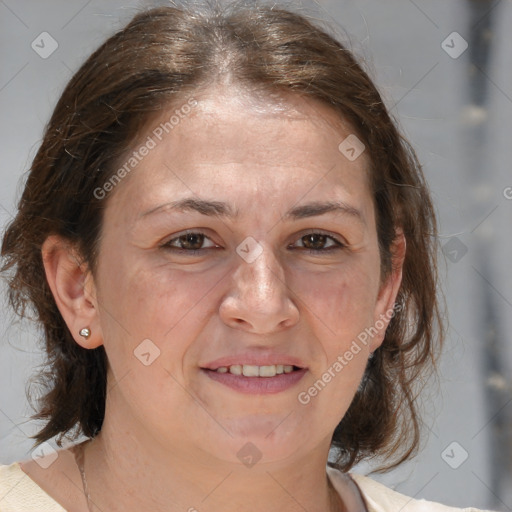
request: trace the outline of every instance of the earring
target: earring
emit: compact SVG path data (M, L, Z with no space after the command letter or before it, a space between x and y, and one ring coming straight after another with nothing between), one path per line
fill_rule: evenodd
M79 335L87 339L90 337L91 333L90 329L88 328L84 328L80 330Z

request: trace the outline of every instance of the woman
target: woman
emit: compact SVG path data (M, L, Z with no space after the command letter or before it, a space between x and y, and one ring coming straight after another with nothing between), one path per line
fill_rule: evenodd
M438 351L442 331L436 297L436 223L429 194L416 158L393 124L373 83L344 47L302 17L282 9L255 6L210 13L167 7L143 12L96 51L71 80L56 107L33 165L15 218L3 238L4 273L10 272L10 300L18 311L34 307L43 328L49 360L47 390L36 417L47 422L35 438L39 446L56 435L60 441L83 434L90 440L41 458L1 468L2 510L141 511L212 510L324 511L455 510L411 499L348 471L361 459L380 456L390 468L415 453L420 435L415 396ZM331 447L337 460L326 464Z

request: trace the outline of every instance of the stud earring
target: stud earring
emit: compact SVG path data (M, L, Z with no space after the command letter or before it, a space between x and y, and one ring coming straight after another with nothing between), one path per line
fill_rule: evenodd
M84 328L80 330L79 335L87 339L90 337L91 333L90 329L88 328Z

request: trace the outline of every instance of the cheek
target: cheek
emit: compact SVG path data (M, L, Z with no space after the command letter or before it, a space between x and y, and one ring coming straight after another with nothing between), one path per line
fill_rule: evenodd
M328 272L302 282L302 294L306 308L316 338L323 353L318 365L311 369L313 373L302 388L299 403L323 410L322 415L329 414L334 421L339 421L347 409L357 389L363 375L369 355L369 331L372 326L378 286L379 275L368 261L360 261L351 265L347 265L335 272Z
M337 270L306 276L302 273L294 276L294 284L290 287L297 290L297 295L306 314L310 313L318 327L322 326L331 345L342 347L349 337L356 336L363 329L370 326L373 318L378 290L378 273L363 261L341 266Z
M213 275L171 270L165 266L152 266L143 258L131 259L126 256L112 259L105 263L99 274L105 290L100 299L101 323L110 370L111 387L115 390L115 397L124 397L122 401L130 404L131 409L142 419L163 418L162 407L184 417L190 406L190 397L185 364L187 353L200 334L212 313L206 309L212 306L209 294L215 294L215 287L221 278L218 272Z
M166 365L179 363L182 358L177 357L197 335L208 318L208 307L212 305L208 299L209 293L215 294L215 287L222 279L218 272L201 274L168 268L164 265L152 266L143 258L132 258L126 257L110 258L99 271L100 283L105 283L104 287L99 289L99 297L102 328L107 350L111 347L116 354L125 353L129 356L143 340L149 339L157 346L163 356L169 356L161 359ZM133 357L128 361L133 363Z

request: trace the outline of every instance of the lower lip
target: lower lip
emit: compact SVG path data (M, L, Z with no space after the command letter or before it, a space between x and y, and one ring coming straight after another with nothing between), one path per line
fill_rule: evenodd
M290 373L285 373L277 375L273 377L246 377L242 375L236 375L229 373L221 373L211 370L201 369L202 372L206 373L208 377L215 381L225 385L239 392L251 394L272 394L284 391L292 387L300 381L308 369L296 370Z

